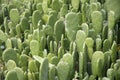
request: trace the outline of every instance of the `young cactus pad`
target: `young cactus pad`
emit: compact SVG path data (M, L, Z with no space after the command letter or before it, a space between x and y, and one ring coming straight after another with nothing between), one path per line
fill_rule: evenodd
M99 51L97 51L93 53L92 60L92 71L93 75L98 76L102 76L102 72L104 64L104 56L103 52Z
M70 69L69 64L66 62L60 61L57 66L57 70L58 78L60 80L68 80L69 73Z
M41 64L39 70L40 68L39 75L39 80L48 80L48 71L49 67L48 60L47 58L44 58L42 63Z
M70 41L74 41L75 40L75 36L77 32L77 31L79 28L79 20L80 22L79 17L76 13L72 12L71 12L69 13L65 16L65 30L67 34L67 36ZM74 21L75 21L75 22L74 23Z
M76 42L77 48L79 52L83 52L84 48L83 49L85 38L86 40L86 35L84 31L80 30L78 30L76 36Z
M17 53L12 49L7 49L3 52L2 57L5 62L6 62L11 59L12 60L14 60L17 64L18 62Z
M92 23L93 27L97 34L98 34L102 31L103 25L103 17L101 12L99 11L93 11L93 13L91 15L92 19Z
M11 9L10 12L10 20L14 22L16 25L18 23L20 18L18 9Z

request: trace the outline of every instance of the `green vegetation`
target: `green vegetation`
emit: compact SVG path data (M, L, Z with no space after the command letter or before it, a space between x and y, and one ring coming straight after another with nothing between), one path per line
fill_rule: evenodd
M120 8L119 6L120 0L0 0L0 80L120 80Z

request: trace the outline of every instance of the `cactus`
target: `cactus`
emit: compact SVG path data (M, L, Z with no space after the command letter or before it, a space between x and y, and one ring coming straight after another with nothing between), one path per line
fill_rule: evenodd
M88 36L89 32L89 28L87 23L83 23L81 26L83 31L85 32L86 36Z
M15 70L13 70L9 71L6 75L6 76L5 80L19 80L17 76L17 74Z
M29 60L28 67L28 68L30 71L31 72L37 72L38 70L37 66L35 62L35 60Z
M113 30L108 30L108 40L110 41L110 45L112 45L113 41L113 39L114 35L113 37L114 33Z
M66 62L68 63L70 71L69 69L69 79L73 76L74 70L73 72L74 68L74 61L72 55L69 53L67 53L63 55L63 58L61 58L61 61ZM70 78L70 76L71 76L71 77Z
M51 6L53 7L51 8L57 12L60 10L61 6L60 2L58 1L60 0L52 0Z
M106 66L103 66L107 69L106 70L110 67L110 51L108 51L104 53L104 61L105 59L104 65Z
M29 72L27 73L28 79L28 80L32 80L30 79L35 80L35 74L33 72Z
M11 38L12 47L18 49L18 45L17 40L14 36L13 38Z
M58 57L57 56L53 56L50 60L50 63L54 65L57 65L59 61Z
M50 52L47 56L47 57L50 63L51 58L55 56L55 54L51 53Z
M36 6L37 10L41 12L43 12L42 3L38 3Z
M77 30L76 38L76 42L77 48L79 52L83 52L84 49L83 48L84 42L86 38L86 35L84 31L80 30L78 32Z
M103 40L107 39L108 35L108 27L107 26L103 26L102 35L102 40Z
M48 11L48 5L47 0L43 0L45 1L42 1L42 6L44 13L47 13Z
M18 23L20 18L18 9L11 9L10 12L10 20L13 22L15 23L13 24L17 24Z
M28 56L24 54L22 54L20 55L20 59L19 63L21 67L23 70L24 71L26 71L28 67L27 68L28 64Z
M17 74L18 80L24 80L24 73L22 69L18 67L14 68L14 70L15 70Z
M115 70L111 68L107 70L107 77L111 79L109 80L114 80L115 74Z
M0 31L0 40L5 41L6 41L8 37L1 29Z
M59 47L58 52L58 59L61 59L63 57L64 53L64 49L61 47Z
M11 39L8 38L5 43L6 47L8 48L12 48L12 44Z
M44 58L42 63L41 64L40 68L39 69L39 80L48 80L48 70L49 72L48 68L49 64L48 63L48 59L46 58Z
M2 58L5 62L9 62L7 61L10 60L10 59L15 61L17 65L18 61L17 54L13 49L7 49L3 52L2 57Z
M63 17L67 14L68 10L68 5L67 4L63 4L60 10L60 17Z
M118 0L114 1L110 0L18 0L4 0L0 1L0 79L4 80L79 80L119 80L120 78L120 63L119 56L120 58L119 33L119 26L120 20L119 22L120 15L118 14L120 10L118 6L119 2Z
M96 0L90 0L90 3L96 3L98 1Z
M101 12L99 11L93 11L91 15L93 28L94 28L96 33L98 34L102 31L103 25L103 17ZM98 18L95 18L96 17Z
M17 24L16 27L16 32L18 37L21 37L22 36L21 31L21 24Z
M98 10L98 8L97 3L94 3L94 2L90 4L90 14L94 13L93 12Z
M84 75L86 71L86 53L84 52L80 52L79 55L79 71L80 79L83 79L84 77Z
M36 40L32 40L30 43L30 48L32 55L39 55L39 42Z
M7 17L4 18L4 23L5 31L8 35L9 32L8 23Z
M48 14L50 14L48 20L47 24L51 26L52 28L53 31L54 29L54 25L57 20L57 15L58 17L57 12L53 11L52 11Z
M32 17L32 23L35 29L38 27L38 23L41 18L41 13L37 10L33 12ZM26 27L27 27L27 26L26 25Z
M75 36L77 32L77 31L79 28L79 20L80 22L79 17L76 13L72 12L69 12L71 13L66 14L65 19L65 29L67 36L70 41L74 41L75 40ZM73 22L76 21L75 23Z
M61 40L62 33L63 35L65 31L65 26L63 20L60 20L56 21L56 22L54 26L54 29L55 39L57 43Z
M106 0L105 5L106 8L108 12L112 10L113 11L114 11L116 15L115 16L115 20L119 19L120 17L119 11L120 11L118 7L119 7L119 6L118 2L119 4L120 2L119 0L117 0L113 2L110 0Z
M90 28L88 37L93 37L91 38L96 39L96 33L94 29L91 29Z
M71 4L74 10L75 8L76 12L79 8L80 0L71 0Z
M110 48L110 41L107 39L106 38L103 42L103 52L105 52L109 50Z
M115 62L117 57L117 45L115 41L114 41L111 48L111 58L112 62Z
M96 51L100 51L102 46L102 42L101 38L96 38ZM104 47L104 44L103 45Z
M94 53L92 57L92 71L93 75L101 77L102 76L102 72L104 65L104 56L103 52L99 51L98 51L94 52Z
M21 27L21 31L25 32L23 31L28 30L30 29L30 26L27 18L25 17L23 17L20 22L21 26L19 27ZM36 22L36 24L37 24L37 23ZM34 23L34 25L35 25L35 24Z
M9 61L6 63L7 70L9 71L15 68L16 66L16 65L15 61L11 60L7 60Z
M55 66L51 66L49 69L49 79L47 80L55 80L56 72L56 67Z
M61 80L68 80L70 68L69 64L66 62L60 61L57 66L57 71L58 79Z
M91 61L93 53L94 41L92 38L86 38L85 43L86 43L88 52L89 58Z
M108 28L111 30L113 30L115 23L115 15L114 11L110 11L108 14Z

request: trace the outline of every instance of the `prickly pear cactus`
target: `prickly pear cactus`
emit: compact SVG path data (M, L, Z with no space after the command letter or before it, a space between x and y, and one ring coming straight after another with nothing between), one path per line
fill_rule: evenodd
M74 10L75 8L76 12L79 8L80 0L71 0L71 4Z
M84 47L84 42L86 38L86 35L84 31L80 30L78 30L76 36L76 42L77 48L79 52L83 52L84 48L83 45Z
M51 66L49 69L49 80L55 80L56 72L56 67L55 66Z
M99 11L93 11L91 15L93 28L94 28L95 32L98 34L102 31L103 25L103 17L101 12ZM97 17L97 18L96 19L96 17Z
M54 26L54 32L56 41L59 42L61 39L62 34L64 34L65 30L65 26L63 20L60 20L56 21L56 22Z
M58 80L114 80L120 80L120 40L120 34L119 36L120 30L120 10L119 5L120 1L118 0L112 1L114 0L0 0L0 80Z
M0 31L0 40L5 41L6 41L8 37L1 29Z
M33 55L38 55L39 53L39 42L36 40L32 40L30 43L30 48L32 56Z
M32 22L35 29L38 27L38 23L41 18L41 15L39 11L37 10L33 12L32 17ZM26 25L26 27L27 27L27 26Z
M120 17L120 13L119 15L120 11L119 5L120 1L118 0L114 1L110 0L106 0L105 5L106 8L108 12L112 10L113 11L114 11L116 15L115 14L115 19L119 19Z
M71 12L69 13L65 16L65 29L67 36L70 41L74 41L75 40L75 36L77 32L77 31L79 28L79 20L80 22L79 17L77 14L78 13ZM73 22L76 21L75 23Z
M15 70L13 70L9 71L6 75L6 76L5 80L19 80L17 76L17 74Z
M9 71L15 68L16 66L16 65L15 61L11 60L7 60L9 61L6 63L7 70Z
M37 72L38 70L38 68L36 64L35 60L30 60L28 64L28 69L29 67L30 72Z
M58 79L61 80L68 80L68 79L70 68L69 64L66 62L60 61L57 66L57 71Z
M70 76L72 77L73 75L72 74L74 71L74 61L72 55L69 53L65 53L67 54L64 54L62 59L60 59L64 62L67 62L70 68L69 72L70 70L69 75Z
M10 19L13 23L14 21L14 24L17 24L18 23L20 18L19 14L18 9L11 9L10 12Z
M98 51L94 52L94 53L92 57L92 71L93 75L98 76L102 77L100 76L102 76L102 72L104 65L104 56L103 52L99 51Z
M88 53L90 60L92 59L93 51L94 44L94 40L91 38L86 38L85 42L87 46Z
M49 67L48 60L49 59L45 58L44 59L40 66L39 71L39 80L48 80L48 75L49 69L48 71Z
M2 57L5 62L6 62L11 59L12 60L13 60L17 63L18 63L18 59L17 54L13 49L7 49L3 52Z

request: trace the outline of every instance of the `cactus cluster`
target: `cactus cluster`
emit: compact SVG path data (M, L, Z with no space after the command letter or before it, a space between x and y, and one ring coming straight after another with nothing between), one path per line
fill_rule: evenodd
M120 21L119 23L120 16L120 10L119 6L120 0L114 0L116 1L110 0L0 0L0 80L120 80Z

